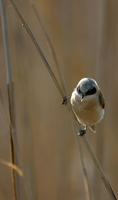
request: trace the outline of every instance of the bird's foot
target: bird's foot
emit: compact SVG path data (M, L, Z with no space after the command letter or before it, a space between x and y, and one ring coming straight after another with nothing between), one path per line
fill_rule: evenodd
M86 134L86 127L80 127L79 132L78 131L77 135L82 136Z
M70 96L64 96L63 98L62 105L67 105L70 99Z

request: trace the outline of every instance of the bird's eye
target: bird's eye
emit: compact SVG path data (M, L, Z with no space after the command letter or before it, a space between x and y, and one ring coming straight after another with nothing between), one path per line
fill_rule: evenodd
M92 95L96 93L96 88L94 87L90 89L86 92L86 95Z

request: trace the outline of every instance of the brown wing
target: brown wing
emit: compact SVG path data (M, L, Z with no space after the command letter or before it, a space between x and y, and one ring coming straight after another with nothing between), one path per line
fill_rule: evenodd
M104 107L105 109L105 103L103 95L100 90L99 95L98 99L99 97L99 102L103 109Z

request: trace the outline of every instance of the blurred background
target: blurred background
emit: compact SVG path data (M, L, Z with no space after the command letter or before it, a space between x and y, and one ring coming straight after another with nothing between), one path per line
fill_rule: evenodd
M82 153L89 183L89 197L87 194L84 181L84 175L81 160L81 156L76 139L74 136L73 121L65 106L61 106L62 100L54 84L47 71L45 66L32 41L25 29L9 0L5 0L6 13L8 33L8 41L13 82L14 93L13 98L14 102L15 134L15 162L22 170L25 176L21 177L16 174L15 181L17 197L18 200L85 200L110 200L109 194L106 191L92 160L90 155L81 139ZM46 38L33 9L32 4L36 7L44 26L50 37L58 58L61 73L66 89L68 95L70 95L73 89L81 78L86 77L91 77L96 79L100 86L104 94L106 102L106 111L105 118L100 125L98 125L96 134L88 133L86 136L90 142L95 153L108 177L111 184L118 197L118 104L118 39L118 25L117 21L118 15L118 1L86 0L32 0L15 0L18 9L31 29L38 43L41 47L56 76L58 77L58 73ZM7 87L7 72L3 40L2 23L0 23L0 120L0 157L7 161L11 161L10 148L9 109ZM0 200L10 200L14 199L12 178L10 169L0 164Z

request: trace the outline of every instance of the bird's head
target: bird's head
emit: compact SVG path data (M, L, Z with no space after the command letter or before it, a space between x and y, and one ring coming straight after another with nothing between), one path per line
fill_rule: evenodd
M76 90L78 94L80 97L81 101L83 101L85 99L89 98L93 97L92 98L97 95L98 91L99 91L99 87L95 80L90 78L84 78L80 80L76 88Z

